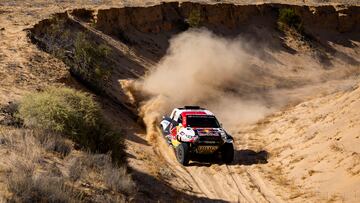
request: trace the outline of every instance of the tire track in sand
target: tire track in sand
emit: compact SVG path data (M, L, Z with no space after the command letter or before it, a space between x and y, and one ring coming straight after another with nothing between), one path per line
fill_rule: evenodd
M177 162L173 151L163 139L157 139L153 148L155 153L159 159L165 162L169 169L173 172L177 179L176 183L179 189L189 192L186 187L195 189L191 193L212 199L220 199L233 202L247 202L251 203L262 202L280 202L269 192L265 190L263 185L255 185L258 183L262 183L257 180L256 182L251 179L252 176L248 175L248 171L239 174L233 170L233 166L222 165L214 164L210 166L191 166L183 167ZM255 192L250 188L262 188ZM264 190L266 194L262 194Z

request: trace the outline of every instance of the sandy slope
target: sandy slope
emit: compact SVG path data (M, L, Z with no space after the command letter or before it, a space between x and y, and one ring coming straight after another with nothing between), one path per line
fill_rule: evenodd
M300 104L283 112L276 113L253 126L242 127L234 137L240 141L236 146L236 159L233 165L220 165L216 162L192 162L191 166L183 167L176 162L173 151L160 138L155 146L145 146L138 143L129 142L129 152L137 157L129 159L131 165L138 169L144 167L143 162L148 162L145 171L168 182L172 187L192 195L201 196L211 199L219 199L234 202L336 202L358 202L358 191L357 186L360 180L359 155L360 134L359 109L360 88L354 85L354 89L311 100ZM265 149L269 154L268 164L258 164L266 155L252 150ZM135 148L143 149L134 153ZM138 157L142 154L142 158Z
M286 110L274 114L255 125L230 128L236 140L236 156L234 164L226 166L215 162L197 162L186 168L179 165L175 160L173 152L166 145L162 139L158 139L153 145L146 141L144 130L113 107L109 108L108 114L115 124L126 123L128 132L127 139L129 165L132 169L139 186L139 201L146 199L168 201L175 198L180 199L201 201L220 200L235 202L296 202L333 201L358 202L360 191L356 191L359 181L359 160L360 102L360 89L352 88L358 78L349 78L353 72L342 68L348 64L335 57L334 62L336 68L326 71L322 77L330 77L334 79L327 82L320 81L315 86L298 88L298 91L282 92L282 94L292 94L296 97L306 95L310 98L324 94L331 93L340 86L340 92L299 104ZM0 2L0 28L6 28L0 32L0 102L4 103L20 96L25 92L39 88L54 82L59 83L67 74L65 65L37 48L29 42L23 29L31 27L36 22L52 13L61 11L68 8L83 7L84 4L67 1L52 5L40 0L35 3L31 1ZM282 66L284 73L290 73L286 68L290 64L297 63L301 73L309 73L313 67L306 66L310 60L312 65L318 63L303 49L301 53L295 57L288 53L277 53L276 58L284 62ZM152 1L129 1L123 2L105 1L101 3L88 3L87 7L122 6L128 4L152 4L157 3ZM359 49L355 50L339 45L332 45L338 50L358 58ZM122 45L103 37L119 49L123 49ZM289 45L299 49L298 44L290 39ZM271 64L269 68L276 67L280 64ZM267 152L270 156L265 165ZM235 1L239 3L247 3L250 1ZM345 1L350 4L357 1ZM294 3L304 3L293 0ZM298 75L297 69L293 74ZM318 1L305 2L313 3Z
M360 89L355 86L354 89L344 93L339 93L321 98L302 103L293 108L281 113L276 114L268 119L262 127L249 136L258 139L262 139L267 142L264 143L266 149L272 152L269 162L273 163L269 167L264 170L272 174L271 168L274 170L281 169L281 173L286 176L296 185L312 193L314 197L335 201L354 202L359 202L359 191L357 187L360 180L359 155L360 133L359 107Z
M172 187L192 195L201 196L212 199L219 199L228 201L253 202L312 202L316 201L325 202L358 202L358 196L357 185L359 181L359 120L359 104L360 88L343 93L339 93L302 103L293 108L275 114L256 125L239 129L240 133L235 135L236 139L241 140L236 146L236 159L233 165L220 165L215 162L193 162L191 166L184 168L177 163L173 152L161 139L157 141L157 147L145 146L129 142L130 152L135 158L130 158L130 164L136 168L144 167L143 162L151 163L144 169L152 175L163 179L169 183ZM265 150L270 153L267 164L258 164L264 156L260 153L256 153L257 149ZM131 149L139 148L146 149L136 152ZM139 154L144 155L139 160Z

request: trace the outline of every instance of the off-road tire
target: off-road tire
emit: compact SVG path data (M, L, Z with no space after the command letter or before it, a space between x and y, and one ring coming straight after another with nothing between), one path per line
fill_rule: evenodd
M234 148L232 143L226 143L222 146L221 151L221 155L222 161L226 163L227 164L233 163L232 162L234 158Z
M189 145L186 143L182 143L178 145L175 150L177 161L178 159L178 162L185 166L188 165L189 161Z

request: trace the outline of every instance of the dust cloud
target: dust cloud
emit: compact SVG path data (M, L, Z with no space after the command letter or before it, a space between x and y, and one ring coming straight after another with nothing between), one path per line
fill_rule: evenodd
M150 133L149 140L153 137L152 133L157 125L157 121L162 115L167 114L175 107L180 107L186 105L199 105L209 109L215 113L223 123L225 127L243 123L254 122L262 118L269 113L273 111L273 107L266 105L266 101L259 95L251 90L247 82L254 82L261 78L255 78L250 70L252 61L254 57L254 51L248 52L247 50L250 44L245 43L240 39L228 39L218 36L207 30L203 29L195 29L179 34L170 40L170 46L167 53L157 65L142 79L131 83L127 82L122 84L123 88L133 94L128 94L131 99L139 98L139 95L146 95L146 97L142 96L140 104L140 116L142 116L147 126L147 132Z

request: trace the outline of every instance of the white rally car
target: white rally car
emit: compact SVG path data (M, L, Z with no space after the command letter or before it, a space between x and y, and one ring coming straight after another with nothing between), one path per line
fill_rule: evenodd
M175 108L171 113L170 117L164 116L160 124L160 128L164 136L168 142L175 150L177 159L182 165L187 165L193 154L220 154L222 159L226 163L232 163L234 156L233 139L222 127L212 112L197 106L186 106L183 108Z

